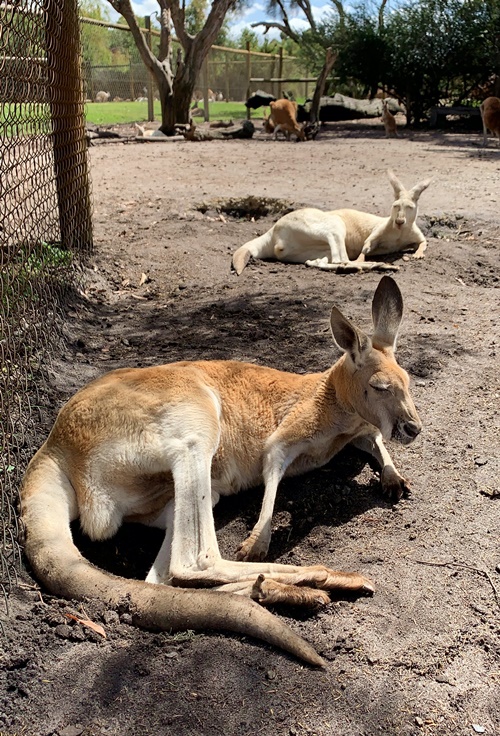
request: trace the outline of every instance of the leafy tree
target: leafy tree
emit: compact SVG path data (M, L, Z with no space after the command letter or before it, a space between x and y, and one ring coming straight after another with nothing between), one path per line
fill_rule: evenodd
M111 64L113 58L113 54L110 45L110 32L107 28L86 24L81 24L81 32L84 63L93 66L103 66ZM79 11L81 16L108 22L110 21L110 14L108 8L101 3L100 0L82 0L79 4Z
M385 84L396 91L406 102L409 122L419 123L425 118L428 108L442 101L459 102L466 98L471 88L484 81L494 72L498 70L495 57L499 50L494 40L499 35L498 14L498 2L486 3L481 0L422 0L403 7L387 18L385 33L386 50L384 80Z
M187 124L189 121L189 111L192 95L204 60L222 28L227 12L234 8L237 0L213 0L207 10L202 27L196 30L199 19L198 14L203 2L199 0L197 12L187 18L184 0L158 0L159 7L160 39L158 50L150 49L135 17L130 0L108 0L113 8L124 17L130 29L141 58L154 77L159 91L162 121L160 128L167 135L174 135L176 123ZM173 38L174 30L180 45L174 59ZM188 30L188 22L193 24L194 33Z
M375 4L364 4L347 11L340 0L332 0L334 8L321 23L314 24L301 35L300 54L312 58L312 68L317 72L323 62L324 49L331 46L338 50L336 73L342 84L354 80L360 84L364 94L374 95L379 85L393 92L406 103L408 121L418 124L425 118L429 108L443 100L459 103L467 98L472 88L500 70L500 0L410 0L388 14L385 0ZM273 0L277 5L283 0Z

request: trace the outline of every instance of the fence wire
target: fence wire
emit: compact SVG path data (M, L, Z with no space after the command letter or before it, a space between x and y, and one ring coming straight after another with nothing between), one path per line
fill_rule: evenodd
M144 102L144 117L147 112L147 90L151 77L140 56L128 26L123 21L118 24L96 19L80 17L84 65L83 71L86 102ZM249 83L251 77L270 79L279 77L290 78L308 77L302 62L294 57L213 46L208 53L204 68L200 74L194 90L193 102L202 102L204 85L210 89L209 101L243 102L251 92L261 89L280 97L283 91L294 93L295 97L307 97L315 85L305 82L284 83L270 82ZM152 50L158 52L159 32L152 30L150 38ZM174 42L173 58L176 56L177 42ZM154 97L159 100L157 91L154 85Z
M75 283L78 261L91 247L91 214L80 63L80 39L76 0L17 0L13 3L0 2L0 411L2 420L0 427L0 595L6 602L20 564L20 537L17 503L20 480L34 447L40 445L38 396L43 387L44 368L57 335L57 314L68 288Z

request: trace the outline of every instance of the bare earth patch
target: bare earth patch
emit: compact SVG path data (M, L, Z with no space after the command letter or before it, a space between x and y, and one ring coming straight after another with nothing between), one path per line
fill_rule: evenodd
M347 450L324 469L283 483L278 497L270 558L281 561L362 571L378 585L373 598L335 600L318 615L277 611L329 661L326 671L315 671L264 645L230 635L149 633L132 628L127 610L109 611L97 604L75 605L41 594L27 572L11 601L0 653L0 734L41 736L246 735L278 736L467 735L500 733L500 629L499 370L499 149L482 150L480 134L402 133L399 140L385 140L381 125L328 125L313 143L275 142L258 134L251 141L100 143L91 149L95 218L95 253L85 272L85 295L75 296L64 319L64 345L54 357L50 394L44 397L41 443L62 403L80 386L106 370L125 365L149 365L186 358L227 358L253 361L299 372L322 370L338 357L327 328L332 303L369 330L370 303L379 273L341 275L271 262L251 263L239 279L230 270L230 255L239 245L268 229L280 214L221 209L221 200L252 198L328 208L353 207L387 215L393 194L384 170L390 166L407 186L432 175L434 181L420 199L420 222L430 241L423 261L399 259L395 276L405 297L405 315L399 343L399 359L412 376L413 394L425 428L411 447L391 446L397 467L412 481L412 496L393 507L380 497L378 479L362 454ZM81 549L98 565L123 575L143 576L161 541L155 533L130 526L108 543L92 544L81 538ZM257 518L262 488L220 502L215 515L223 554L231 556ZM64 616L75 612L104 626L108 638Z

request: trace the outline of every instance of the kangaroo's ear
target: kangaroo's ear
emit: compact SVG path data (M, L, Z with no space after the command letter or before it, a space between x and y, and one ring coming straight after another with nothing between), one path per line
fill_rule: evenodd
M401 292L394 279L388 276L383 276L375 292L372 303L372 316L374 327L373 341L377 346L384 347L391 347L395 349L398 330L400 325L403 313L403 298Z
M429 186L433 179L430 178L416 184L413 188L409 190L409 193L414 202L418 200L422 192Z
M366 356L371 350L372 346L370 338L363 332L357 328L334 306L331 312L330 324L333 337L335 342L339 348L349 355L356 368L361 368L365 361Z
M387 169L387 173L395 194L396 198L399 198L402 192L406 191L404 186L400 180L399 180L391 169Z

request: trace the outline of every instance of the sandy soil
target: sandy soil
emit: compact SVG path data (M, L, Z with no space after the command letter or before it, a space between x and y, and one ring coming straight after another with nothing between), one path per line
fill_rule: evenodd
M95 218L95 253L85 273L85 292L69 305L64 324L65 343L54 359L39 442L48 431L58 408L80 385L109 369L125 365L147 365L187 358L226 358L250 360L297 372L323 370L338 357L327 328L330 306L336 303L365 330L370 328L370 301L380 274L337 275L300 266L261 262L251 264L239 279L230 270L230 255L240 244L269 228L277 215L254 219L218 214L213 199L256 195L325 208L353 207L388 214L393 194L384 171L390 165L408 186L431 175L434 181L420 199L420 222L430 241L424 261L398 260L397 278L407 306L397 355L412 376L414 397L424 423L424 432L411 447L390 447L399 469L412 481L412 495L393 507L381 498L377 476L362 454L347 450L324 469L283 483L278 497L270 559L362 571L378 585L374 598L336 600L315 616L277 611L329 661L325 671L316 671L265 645L226 634L153 634L132 628L129 614L88 603L83 611L106 629L106 639L63 616L82 608L41 593L27 572L11 601L0 658L0 734L75 736L197 735L331 736L500 734L500 510L498 497L499 447L499 176L500 150L481 148L479 134L402 133L399 140L385 140L380 125L328 125L314 142L298 144L256 136L252 141L99 144L91 149ZM91 544L81 538L82 549L95 563L127 576L143 576L160 543L160 536L131 526L109 543ZM229 557L256 520L262 488L222 502L215 510L221 549Z

